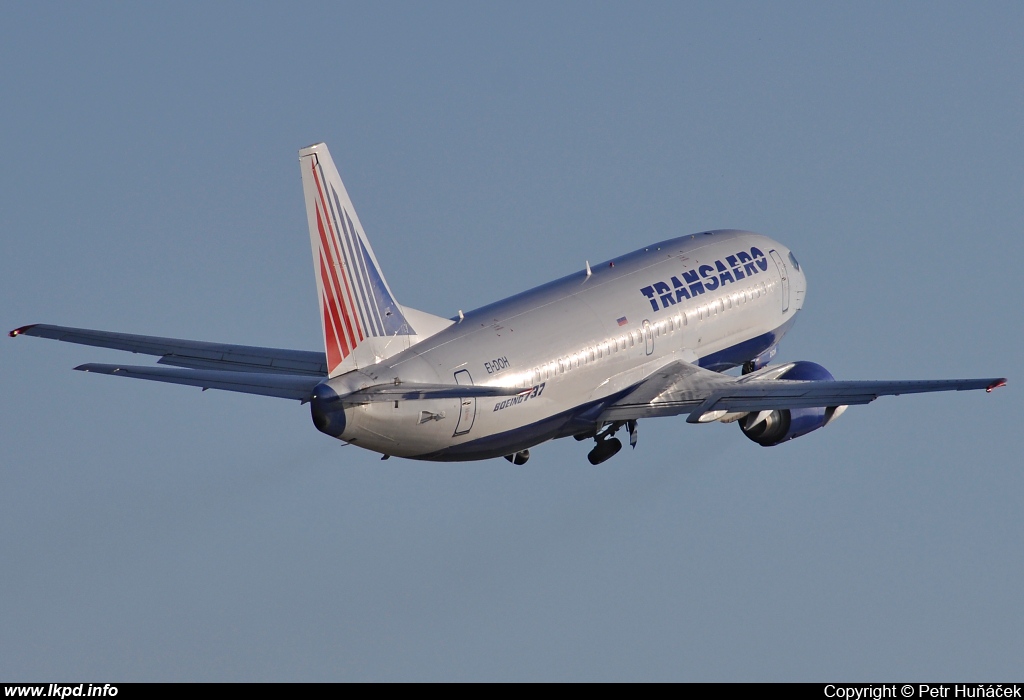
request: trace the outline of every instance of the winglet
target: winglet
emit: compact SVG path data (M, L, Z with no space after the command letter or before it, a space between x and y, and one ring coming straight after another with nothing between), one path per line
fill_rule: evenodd
M9 332L9 337L14 338L24 333L38 324L30 324L15 329Z
M1006 386L1007 381L1006 378L1001 378L994 381L986 387L986 392L991 393L994 389L999 388Z

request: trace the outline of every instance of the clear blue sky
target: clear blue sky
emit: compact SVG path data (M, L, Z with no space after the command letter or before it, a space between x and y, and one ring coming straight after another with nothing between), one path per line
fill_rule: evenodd
M7 3L0 6L0 319L4 330L35 322L304 349L322 346L296 149L327 141L398 300L448 316L657 240L711 228L738 227L765 233L791 245L809 274L808 302L778 358L817 360L843 379L1010 376L1001 392L889 398L850 410L833 426L778 448L760 449L731 425L688 426L680 418L642 421L639 446L594 469L585 461L586 445L564 440L536 448L528 465L389 462L316 433L305 408L291 402L84 375L72 366L128 356L29 338L0 341L0 679L161 680L824 680L1017 678L1024 658L1024 487L1019 368L1024 360L1020 284L1024 245L1024 3L373 3L362 5Z

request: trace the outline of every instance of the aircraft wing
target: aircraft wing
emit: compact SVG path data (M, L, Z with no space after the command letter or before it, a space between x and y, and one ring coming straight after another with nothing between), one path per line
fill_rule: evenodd
M199 387L204 389L216 389L275 397L293 399L305 402L311 398L314 389L325 377L275 373L259 373L251 371L207 370L182 369L176 368L90 363L77 366L75 370Z
M15 329L8 334L12 337L22 335L33 336L80 344L158 356L160 364L196 369L213 370L326 377L327 370L325 353L216 343L101 331L42 324L34 324Z
M700 422L701 417L711 411L743 412L866 404L881 396L942 391L991 390L1006 383L1004 378L955 379L947 380L853 381L808 381L776 379L752 375L737 378L709 371L685 362L678 361L669 364L643 382L636 390L606 409L601 416L603 421L628 420L650 417L689 414L687 421L693 423Z

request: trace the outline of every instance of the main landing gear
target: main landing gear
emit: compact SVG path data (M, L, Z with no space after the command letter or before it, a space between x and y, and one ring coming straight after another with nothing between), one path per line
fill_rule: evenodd
M598 440L596 445L588 455L589 462L593 465L598 465L609 459L620 451L622 447L621 441L616 438L612 437Z
M596 445L588 455L589 462L593 465L601 464L617 454L622 449L622 442L613 436L619 428L625 426L629 434L629 442L631 447L635 448L638 439L637 420L619 421L610 424L603 430L594 435ZM577 439L585 439L586 436L577 436Z

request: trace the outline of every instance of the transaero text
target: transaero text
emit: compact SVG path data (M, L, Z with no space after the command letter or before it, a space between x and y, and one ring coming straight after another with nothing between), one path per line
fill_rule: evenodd
M751 247L748 251L740 251L723 259L715 260L713 264L700 264L695 269L683 271L679 276L671 276L670 282L660 281L639 290L648 299L654 311L659 311L684 300L692 298L764 272L768 271L768 260L764 253L756 247Z

